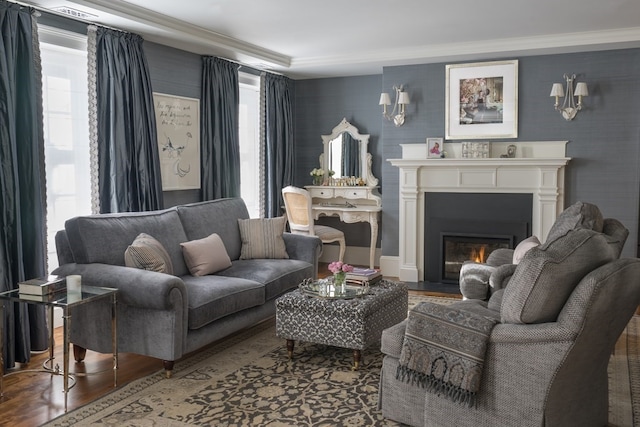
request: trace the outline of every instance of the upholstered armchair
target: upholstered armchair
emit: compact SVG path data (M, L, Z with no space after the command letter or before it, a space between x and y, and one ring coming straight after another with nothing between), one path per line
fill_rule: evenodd
M488 299L468 299L444 306L445 318L456 318L470 314L496 322L486 336L482 367L473 405L462 404L443 392L432 391L419 382L407 380L401 373L412 320L413 309L408 319L384 331L381 346L384 357L379 390L379 406L386 418L414 426L605 426L608 418L608 391L607 364L615 343L640 303L640 259L619 259L626 233L618 231L606 234L605 221L588 227L556 227L545 244L529 249L514 268L506 286L494 292ZM431 325L432 338L448 334L449 324ZM447 378L442 372L431 371L432 375L452 381L453 373Z

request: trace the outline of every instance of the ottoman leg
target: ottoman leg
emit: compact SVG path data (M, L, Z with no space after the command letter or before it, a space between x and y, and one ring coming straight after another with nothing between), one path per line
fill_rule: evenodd
M295 341L293 340L287 339L287 348L289 360L293 358L293 354Z
M359 368L360 363L361 359L361 350L355 349L354 348L353 353L354 364L352 368L353 371L357 371Z

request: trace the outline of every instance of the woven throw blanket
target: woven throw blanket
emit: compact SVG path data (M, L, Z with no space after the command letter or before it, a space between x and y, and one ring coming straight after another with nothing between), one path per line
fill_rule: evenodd
M479 389L485 354L489 336L493 327L497 321L477 314L458 309L453 306L422 302L409 312L407 325L396 378L402 381L409 382L462 404L474 405L476 395Z

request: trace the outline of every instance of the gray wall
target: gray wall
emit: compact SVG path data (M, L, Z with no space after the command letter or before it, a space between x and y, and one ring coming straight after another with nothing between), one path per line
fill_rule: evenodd
M523 57L489 58L485 60L519 59L519 131L517 141L569 140L567 156L572 158L566 172L566 206L578 200L597 204L605 216L620 219L631 232L623 254L636 257L638 237L640 176L640 111L636 105L640 97L640 49L623 50ZM298 162L297 175L300 184L308 184L308 170L315 166L320 147L320 134L327 133L344 116L364 132L370 133L376 148L372 150L375 174L380 178L383 207L381 229L382 255L398 256L398 170L385 160L401 156L400 143L423 143L426 137L444 137L445 63L406 66L385 67L381 76L368 76L339 79L322 79L296 82L296 146ZM585 99L586 106L573 121L567 122L553 108L553 99L548 96L553 82L562 82L563 73L577 73L589 86L590 96ZM381 109L377 104L380 91L390 91L393 84L404 84L410 94L411 100L405 125L399 128L381 118ZM362 103L357 109L353 102Z

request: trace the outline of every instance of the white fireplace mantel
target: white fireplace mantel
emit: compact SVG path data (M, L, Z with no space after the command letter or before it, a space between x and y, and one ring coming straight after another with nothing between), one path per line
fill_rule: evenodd
M497 157L472 159L455 157L460 144L444 144L449 158L426 158L426 144L402 144L403 158L387 160L399 169L399 254L396 269L400 280L414 282L424 280L424 242L425 192L494 193L529 193L533 195L532 224L532 234L544 239L557 216L564 208L564 169L570 158L564 156L567 141L517 142L517 152L528 157L504 158Z

